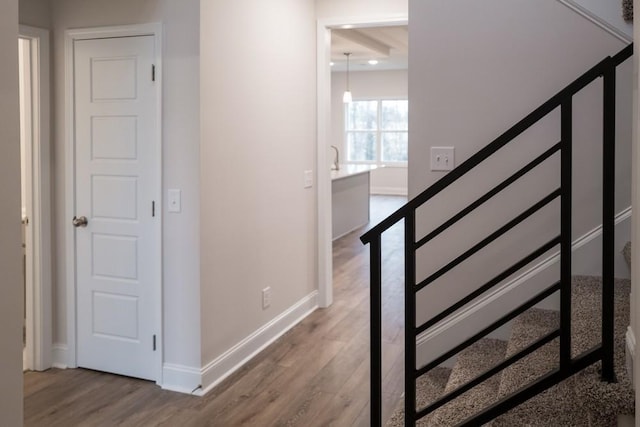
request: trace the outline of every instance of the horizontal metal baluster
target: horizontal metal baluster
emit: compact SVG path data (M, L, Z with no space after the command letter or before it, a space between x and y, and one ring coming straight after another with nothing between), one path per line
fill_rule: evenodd
M525 311L559 290L560 282L557 282L547 289L541 292L523 304L508 313L490 325L466 340L465 341L418 370L417 375L418 377L438 366L445 361L484 337L491 332L510 321Z
M504 271L481 287L474 291L423 324L416 330L418 335L453 313L485 292L489 290L505 279L513 274L561 242L559 235L545 244Z
M561 194L560 189L554 191L526 210L493 233L481 241L449 263L428 277L417 285L416 292L422 289L431 283L486 246L525 220L551 202Z

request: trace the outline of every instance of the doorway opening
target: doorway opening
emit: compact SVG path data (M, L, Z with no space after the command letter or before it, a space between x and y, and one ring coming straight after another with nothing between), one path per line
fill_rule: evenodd
M18 41L19 53L20 136L21 168L21 203L24 292L23 370L44 370L51 367L52 335L51 239L50 177L49 104L49 31L21 25Z
M372 218L369 195L407 196L408 126L408 25L396 25L331 29L331 127L330 144L332 200L332 241L368 224ZM351 95L346 103L343 94L348 91Z
M406 200L407 195L408 127L408 18L394 18L386 20L363 20L359 22L335 20L318 24L318 172L319 264L319 302L322 307L329 307L333 300L333 240L362 228L374 220L375 215L371 210L371 194L393 196ZM342 96L345 91L351 92L351 102L345 103ZM347 60L350 67L347 74Z

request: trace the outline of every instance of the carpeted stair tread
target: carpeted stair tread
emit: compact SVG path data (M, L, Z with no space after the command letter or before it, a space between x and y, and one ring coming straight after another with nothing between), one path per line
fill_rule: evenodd
M600 380L600 363L595 364L580 372L571 379L574 384L576 396L593 415L594 419L606 420L617 414L634 414L634 394L625 364L625 333L630 321L630 310L629 303L631 284L629 280L623 279L615 279L614 284L614 332L615 370L617 382L609 384ZM599 329L601 316L600 304L602 287L601 277L579 276L574 278L573 295L574 312L573 317L573 351L576 355L582 350L590 348L600 342L601 333ZM603 423L597 424L593 425L608 425Z
M602 282L600 277L588 276L574 276L572 284L572 351L573 357L601 343L601 320ZM624 334L629 323L629 307L630 281L626 279L614 279L614 302L616 335L620 333ZM624 365L624 343L622 343L621 352L616 351L616 356Z
M504 397L528 383L555 368L556 364L558 348L558 341L554 340L504 370L499 392L500 397ZM517 318L514 322L506 354L507 357L514 355L559 326L559 312L550 310L530 309Z
M624 333L629 322L629 300L630 284L628 280L615 279L615 325L616 335L615 354L618 382L614 384L602 383L598 372L599 364L594 365L533 398L494 421L493 426L509 426L516 425L539 426L555 425L562 426L597 426L602 427L615 425L617 414L633 413L633 392L627 377L624 362ZM601 281L600 277L575 276L572 281L572 353L574 357L600 343L601 295ZM534 331L536 322L540 322L537 328L540 336L557 320L558 313L538 311L537 321L530 311L522 316L529 316L529 322L524 322L522 317L515 322L508 354L519 345L514 345L514 341L523 341L522 334L530 338L536 335ZM528 360L529 371L536 370L543 371L542 365L549 370L558 365L558 345L557 340L533 353L539 360ZM518 379L514 377L513 370L524 376L528 376L532 373L523 374L516 365L503 373L503 382L501 386L501 396L518 388ZM555 351L547 352L552 343ZM528 323L527 327L523 329L523 323ZM568 412L567 408L576 408ZM543 316L550 316L545 321ZM538 372L537 376L545 372Z
M451 372L451 368L441 367L437 367L419 378L416 384L416 400L418 409L424 407L431 403L441 396L449 379ZM404 410L403 412L404 398L398 405L391 418L386 425L388 427L404 427ZM426 417L418 421L416 425L422 427L427 427L432 415L431 414Z
M459 353L458 357L444 392L448 393L463 385L501 362L504 358L507 346L507 341L486 338L481 340ZM457 399L433 412L433 417L429 426L450 426L455 425L488 406L496 400L500 382L500 374L497 374L465 393Z
M520 426L542 427L547 426L588 426L588 419L585 413L574 414L570 411L566 411L566 406L572 398L572 389L570 384L561 383L536 396L494 420L491 425L495 427ZM559 340L555 339L519 361L505 370L502 376L499 394L501 398L506 396L529 384L557 367L559 347ZM550 310L532 309L524 313L515 320L507 352L507 357L516 354L559 326L559 312Z
M489 424L494 427L528 426L533 427L561 426L572 427L614 427L617 423L617 414L634 414L634 393L625 367L625 335L629 320L630 280L615 279L614 285L615 321L615 366L617 382L610 384L602 382L599 373L600 363L595 364L513 409ZM459 398L436 411L429 422L419 422L418 426L443 427L457 424L495 401L519 389L558 366L559 343L556 339ZM500 362L504 358L516 353L557 327L559 323L559 312L549 310L531 309L514 320L511 338L507 344L500 342L507 350L490 353L495 349L490 340L483 340L461 353L444 392L450 391ZM600 332L602 282L600 277L575 276L572 281L572 353L574 357L600 343ZM387 426L399 427L402 422Z

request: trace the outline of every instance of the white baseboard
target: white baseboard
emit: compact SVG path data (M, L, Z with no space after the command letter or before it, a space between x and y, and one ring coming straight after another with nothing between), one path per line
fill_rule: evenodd
M68 361L69 359L68 354L68 345L64 344L57 343L52 345L52 367L60 369L68 369Z
M532 297L557 280L559 268L560 254L557 252L491 292L469 304L454 315L440 322L417 338L417 365L422 366L440 356L463 340L472 336L504 314ZM600 254L602 227L598 226L573 242L572 246L573 274L600 275ZM627 208L617 215L615 232L616 236L615 263L617 277L629 277L629 270L622 254L622 249L630 237L631 208ZM558 309L558 299L551 297L536 307L550 309ZM494 338L503 338L506 329L503 327L495 334L488 335Z
M354 231L359 229L369 224L369 221L366 222L361 224L360 224L352 228L347 231L340 234L334 237L332 237L332 241L338 240L339 239L353 232Z
M189 394L193 394L200 386L201 382L201 370L196 367L191 367L175 364L163 363L162 382L161 387L167 390Z
M318 292L314 291L267 324L262 327L233 347L203 367L201 374L201 388L195 391L195 395L204 395L241 367L252 358L276 340L315 310L318 306Z
M588 275L602 275L601 266L602 228L603 227L599 226L574 241L572 246L574 255L573 258L573 270L574 274ZM630 277L630 269L622 253L623 248L630 239L631 233L631 209L630 207L617 214L615 221L615 246L614 271L615 277L629 279Z
M634 371L635 353L636 341L634 332L631 326L629 326L625 335L626 361L626 368L630 378L632 379L633 385L635 389L635 379L633 375Z
M408 188L392 187L370 187L370 194L375 195L389 195L408 196Z

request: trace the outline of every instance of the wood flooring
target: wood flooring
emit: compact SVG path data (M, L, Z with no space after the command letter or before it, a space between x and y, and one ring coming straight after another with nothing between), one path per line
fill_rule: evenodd
M334 303L330 308L317 310L203 398L163 390L151 382L81 369L52 370L24 373L24 400L25 426L192 426L369 426L369 316L368 247L363 246L358 239L366 227L333 242ZM403 386L403 346L402 225L397 225L383 237L383 280L384 398L383 417L389 418L400 398ZM371 225L376 223L407 201L405 197L373 196Z

